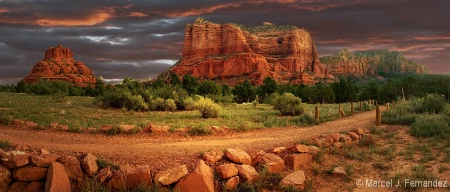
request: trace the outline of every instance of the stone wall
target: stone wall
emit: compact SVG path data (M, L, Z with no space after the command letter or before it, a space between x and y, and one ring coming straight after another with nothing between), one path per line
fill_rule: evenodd
M311 145L298 144L290 146L281 146L250 153L238 148L228 148L224 150L213 150L204 153L197 159L197 163L193 170L189 170L187 165L183 164L167 168L163 170L150 170L148 165L133 166L127 165L121 165L117 167L106 166L101 169L94 154L86 153L79 156L61 155L54 154L44 149L36 150L26 145L17 145L13 150L4 152L0 149L1 162L0 167L0 191L53 191L57 192L66 191L79 191L88 180L94 180L114 191L137 188L141 185L153 186L158 188L162 191L193 191L197 192L204 191L212 191L231 190L237 188L239 184L245 182L251 184L257 181L260 176L258 172L261 168L265 169L270 173L283 173L284 177L279 184L273 185L291 186L300 190L304 190L306 177L304 170L308 169L314 158L323 148L332 147L339 148L346 144L352 144L363 138L366 143L375 143L374 139L367 129L357 129L346 134L333 133L310 140ZM347 175L342 167L336 167L331 173L338 177Z

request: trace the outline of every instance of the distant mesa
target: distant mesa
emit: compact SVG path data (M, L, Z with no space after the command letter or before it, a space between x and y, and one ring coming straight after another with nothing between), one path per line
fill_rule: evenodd
M43 60L34 65L29 75L21 81L28 84L38 81L39 79L60 80L72 83L73 85L83 87L92 86L96 83L96 79L91 69L88 68L83 62L79 61L75 61L73 57L73 52L69 48L59 45L56 47L51 47L45 52L45 56Z
M230 23L222 25L211 22L199 17L193 24L188 24L185 29L185 40L181 60L167 71L183 76L189 74L202 80L207 79L227 84L232 85L248 80L254 84L260 85L266 77L271 77L281 83L304 84L312 84L320 80L333 77L319 60L315 44L310 33L295 26L287 25L280 26L266 23L261 26L251 27ZM159 77L163 77L169 73L165 72Z
M429 72L428 68L414 62L405 58L402 53L395 51L382 50L364 51L351 52L347 49L344 49L330 56L325 56L320 58L320 61L329 69L330 73L337 76L348 75L354 75L358 76L367 75L379 75L402 74L412 73L421 74L425 74Z

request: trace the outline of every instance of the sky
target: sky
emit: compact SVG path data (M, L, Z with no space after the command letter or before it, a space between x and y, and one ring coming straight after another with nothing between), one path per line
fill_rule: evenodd
M202 17L217 24L236 23L252 26L258 26L265 22L281 25L295 25L310 32L317 46L319 56L330 55L346 47L349 51L384 49L402 52L406 57L429 68L431 73L450 73L450 1L446 0L247 0L243 1L231 0L227 1L211 0L113 0L0 0L0 84L17 83L28 74L33 66L44 58L44 52L50 47L60 44L71 49L74 53L75 60L82 61L93 70L95 76L101 76L108 81L118 80L127 77L138 79L154 77L168 68L181 58L186 24L194 22L196 18Z

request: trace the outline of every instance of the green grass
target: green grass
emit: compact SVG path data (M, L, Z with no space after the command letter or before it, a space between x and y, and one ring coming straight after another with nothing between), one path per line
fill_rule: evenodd
M96 160L97 166L98 164L99 169L102 169L108 166L110 166L111 169L115 170L119 170L119 165L114 164L105 159L101 158L100 158Z
M11 149L12 148L12 144L7 140L0 140L0 149L7 150Z
M198 127L200 123L204 128L215 125L218 126L224 125L232 129L239 131L244 131L252 129L276 127L297 126L307 126L315 124L314 119L314 105L304 104L305 110L305 115L294 117L283 117L269 105L261 104L256 108L252 105L234 104L223 106L218 118L203 119L197 111L159 112L161 111L140 112L117 109L110 109L102 108L94 104L95 97L74 97L76 96L65 97L64 100L56 99L51 96L42 96L11 93L0 93L0 117L1 123L5 124L9 123L14 119L18 119L35 122L44 127L48 127L52 122L56 122L61 125L68 125L71 132L80 132L86 128L100 128L106 125L136 125L136 127L141 128L151 123L163 126L168 126L173 130L186 127ZM319 105L321 122L334 120L338 118L338 104L323 104ZM344 110L350 110L350 104L343 104Z

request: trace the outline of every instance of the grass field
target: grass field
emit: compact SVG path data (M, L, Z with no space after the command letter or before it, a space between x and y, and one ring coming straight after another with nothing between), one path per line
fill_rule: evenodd
M186 127L195 128L202 128L210 126L220 126L224 125L234 130L241 131L263 128L293 126L306 126L314 124L314 109L315 105L304 104L305 110L305 115L294 117L284 117L280 116L278 111L274 110L271 105L258 104L256 108L253 104L234 104L222 105L222 109L218 118L212 119L202 119L198 111L156 112L141 112L102 108L96 105L93 97L69 97L41 96L12 93L0 93L0 119L17 119L36 122L43 127L48 127L52 122L56 122L61 125L68 125L69 129L76 130L86 128L100 128L106 125L135 125L138 127L144 127L150 123L158 125L162 125L169 126L173 130ZM339 118L338 109L338 104L324 104L319 105L321 122L330 121ZM350 103L342 105L346 115L350 115ZM359 112L359 105L355 104L355 112Z

